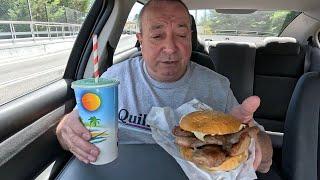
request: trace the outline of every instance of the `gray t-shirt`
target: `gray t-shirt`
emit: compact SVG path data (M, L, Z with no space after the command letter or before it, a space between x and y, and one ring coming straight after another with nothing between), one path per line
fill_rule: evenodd
M140 55L138 57L116 64L109 68L101 77L108 78L115 78L120 81L119 90L119 110L118 114L119 126L119 139L120 143L155 143L151 136L150 128L146 123L146 117L150 110L153 106L162 107L170 107L174 109L195 98L217 110L225 112L229 112L231 108L238 104L230 88L230 84L227 78L207 68L192 62L189 63L187 71L181 79L175 82L170 83L158 82L150 77L146 69L144 61Z

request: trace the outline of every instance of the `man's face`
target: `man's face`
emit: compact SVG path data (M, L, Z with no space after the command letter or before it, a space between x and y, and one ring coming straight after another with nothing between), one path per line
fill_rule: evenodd
M191 32L189 14L180 3L174 2L163 1L150 5L145 11L142 18L142 32L137 34L137 37L141 44L142 55L146 64L148 72L152 78L162 82L171 82L180 79L184 74L190 59L192 49L191 38Z

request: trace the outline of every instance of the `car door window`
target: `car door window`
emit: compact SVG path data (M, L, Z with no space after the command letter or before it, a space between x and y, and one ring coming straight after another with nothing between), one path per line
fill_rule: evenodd
M92 0L76 1L52 1L20 0L15 1L7 0L2 0L0 10L0 105L4 104L10 101L56 81L62 79L71 50L88 11L93 2Z
M138 21L139 14L143 6L141 3L136 2L131 10L126 22L125 26L116 49L115 50L115 55L119 54L125 51L135 47L135 45L137 41L136 36L136 32L139 32L139 28Z

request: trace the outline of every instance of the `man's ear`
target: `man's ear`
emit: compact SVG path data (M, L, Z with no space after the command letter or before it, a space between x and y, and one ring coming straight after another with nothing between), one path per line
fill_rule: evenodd
M142 33L136 33L136 37L137 39L140 43L141 46L142 42Z

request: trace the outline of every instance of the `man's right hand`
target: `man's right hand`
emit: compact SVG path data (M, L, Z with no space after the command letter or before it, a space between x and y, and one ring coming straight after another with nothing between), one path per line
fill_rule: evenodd
M89 142L91 135L89 131L83 126L79 119L78 111L77 110L73 110L72 112L64 116L60 123L58 125L56 131L56 133L58 140L63 148L70 151L80 160L86 163L92 162L96 161L97 158L99 153L99 149L95 146Z

